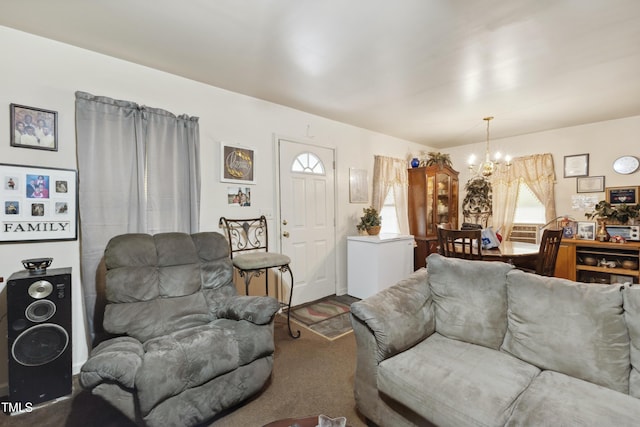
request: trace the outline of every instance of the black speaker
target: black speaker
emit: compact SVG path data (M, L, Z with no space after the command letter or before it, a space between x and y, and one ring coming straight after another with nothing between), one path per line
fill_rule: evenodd
M7 283L8 350L9 382L9 401L16 403L20 403L22 407L40 403L71 394L72 389L72 315L71 268L43 270L26 270L12 274Z

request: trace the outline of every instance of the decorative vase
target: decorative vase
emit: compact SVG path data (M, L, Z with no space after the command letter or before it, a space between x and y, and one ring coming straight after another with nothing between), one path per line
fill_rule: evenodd
M381 227L382 226L372 226L367 229L367 233L370 235L377 235L380 233Z
M411 166L412 168L416 168L419 167L420 163L419 159L415 157L411 160Z
M606 223L604 220L600 220L599 222L598 220L598 229L596 235L596 239L601 242L605 242L609 241L610 237L609 233L607 231L606 227Z

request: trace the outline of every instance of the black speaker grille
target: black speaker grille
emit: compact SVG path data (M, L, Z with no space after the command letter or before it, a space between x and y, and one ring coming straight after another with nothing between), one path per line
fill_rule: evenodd
M46 364L58 358L65 350L69 342L69 337L65 329L58 325L49 323L35 326L27 330L18 336L12 347L13 358L19 363L25 366L38 366Z

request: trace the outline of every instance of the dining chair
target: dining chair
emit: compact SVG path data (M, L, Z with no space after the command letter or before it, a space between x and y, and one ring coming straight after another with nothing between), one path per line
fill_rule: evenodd
M542 236L541 240L539 253L536 264L535 272L536 274L550 277L554 276L556 262L560 244L562 239L563 233L562 229L557 230L545 229Z
M265 274L265 294L268 295L269 287L269 269L278 269L281 274L288 272L290 276L291 286L287 303L280 302L282 306L287 308L287 324L290 336L294 338L300 338L300 330L295 334L291 330L290 316L294 279L290 264L291 260L287 255L268 251L268 232L266 216L262 215L258 218L242 219L232 219L224 217L219 218L219 226L225 230L230 252L230 256L233 266L238 270L240 277L244 279L245 289L245 294L249 296L249 286L252 278Z
M451 257L478 260L482 260L481 245L482 245L481 230L455 230L438 227L438 237L441 254L446 257Z

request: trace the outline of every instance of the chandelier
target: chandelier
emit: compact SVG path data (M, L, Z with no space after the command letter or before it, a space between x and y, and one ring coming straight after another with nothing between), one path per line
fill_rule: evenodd
M474 154L471 155L469 159L469 169L472 175L486 178L490 177L501 163L501 152L496 152L492 161L490 154L490 121L495 118L492 116L482 118L487 122L485 160L478 165L475 164L476 158ZM511 160L510 156L505 156L505 166L511 166Z

